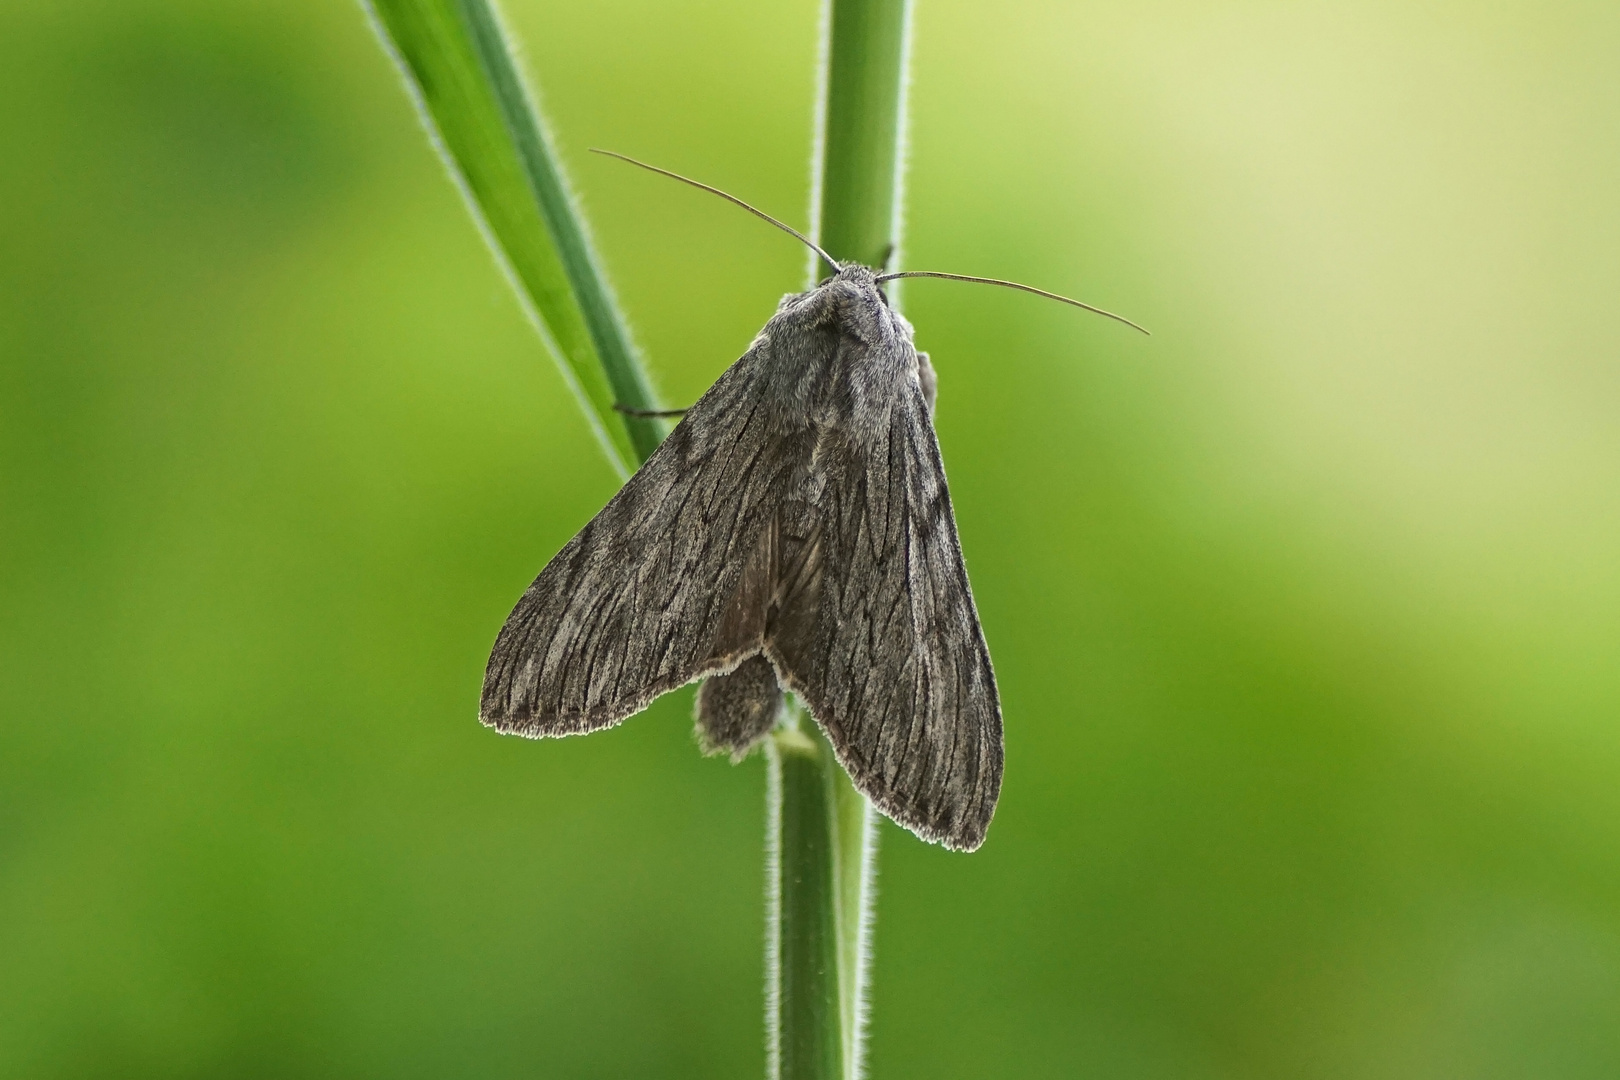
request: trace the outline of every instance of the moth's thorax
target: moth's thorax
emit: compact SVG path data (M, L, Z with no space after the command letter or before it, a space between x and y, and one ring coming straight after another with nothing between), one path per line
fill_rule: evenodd
M762 390L777 401L790 421L840 428L862 440L882 429L892 409L914 392L921 393L918 362L911 325L888 304L878 285L876 271L850 263L811 290L785 296L755 344L765 349Z

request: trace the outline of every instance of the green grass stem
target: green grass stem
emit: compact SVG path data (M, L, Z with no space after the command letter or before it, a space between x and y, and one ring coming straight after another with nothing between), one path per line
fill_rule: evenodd
M845 967L840 940L840 884L835 774L839 771L827 743L794 702L788 720L773 737L769 746L771 850L774 854L771 885L776 939L768 943L775 978L768 1015L771 1021L770 1070L775 1076L800 1078L835 1078L845 1075L845 1018L841 988Z
M813 723L787 725L775 736L771 762L773 865L770 953L774 958L768 1036L773 1074L780 1080L855 1080L861 1075L877 833L875 814L868 800L854 788ZM910 25L910 0L825 0L812 212L813 236L832 257L880 267L895 257L900 244L906 91ZM831 270L813 260L811 282Z

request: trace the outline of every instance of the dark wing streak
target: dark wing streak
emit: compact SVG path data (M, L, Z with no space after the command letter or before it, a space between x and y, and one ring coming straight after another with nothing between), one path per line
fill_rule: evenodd
M900 480L901 507L897 508L901 519L898 540L900 549L892 554L902 575L902 587L896 589L887 626L893 627L893 618L903 606L913 635L918 634L917 601L914 590L914 536L909 517L909 479L905 452L912 449L891 425L888 444L890 469L886 481L892 486L897 475ZM886 724L881 737L891 748L893 765L890 771L898 782L908 775L919 740L925 733L927 712L931 700L927 656L913 653L911 679L899 685L909 687L909 710L896 723ZM918 768L926 768L926 762L918 762Z
M913 651L910 679L898 684L910 699L904 715L885 725L879 740L890 748L885 758L892 762L889 772L894 782L903 783L913 765L914 754L927 726L926 719L931 697L929 693L929 672L925 654L919 655ZM903 444L891 427L889 446L891 483L895 473L901 477L901 520L898 539L899 550L891 554L901 575L901 587L896 589L885 626L894 634L895 618L903 606L907 617L902 629L908 624L913 636L918 634L917 599L914 593L914 535L910 525L908 509L909 493ZM919 770L925 769L926 761L915 764ZM911 786L919 789L923 786L919 783Z
M911 707L902 727L886 725L884 735L891 746L898 745L899 749L894 755L893 775L897 778L904 774L924 725L920 722L929 698L926 665L915 664L910 682ZM915 630L915 600L911 590L913 550L913 535L908 523L902 534L903 545L899 557L905 574L906 588L896 590L888 624L893 625L894 618L903 604Z
M939 537L940 524L931 513L922 530L918 530L913 519L914 504L924 492L912 490L914 485L920 487L922 478L907 475L904 490L904 560L908 586L905 595L910 604L910 623L920 645L920 669L914 692L913 717L926 716L933 711L939 674L930 661L940 659L930 653L929 646L936 644L932 618L942 606L927 576L927 541L943 541L953 548L954 528L949 529L950 538ZM909 760L918 747L918 740L929 733L914 719L907 728L900 755L902 760ZM912 441L907 447L909 459L925 460L928 448ZM959 715L943 719L954 740L960 719ZM932 778L932 759L925 757L920 764L927 780ZM954 665L955 659L947 654L945 659ZM942 774L951 775L948 763ZM959 705L959 699L952 699L952 706Z
M719 558L724 564L740 566L743 575L747 574L754 551L743 547L742 522L752 508L739 498L713 499L709 505L719 507L719 513L723 515L731 502L730 519L722 528L716 528L723 523L708 520L708 512L703 513L706 536L726 538ZM726 496L734 496L748 487L748 480L762 457L775 447L768 441L761 441L742 468L733 472L730 465L731 454L718 474L722 479L729 475L735 477ZM710 592L701 599L705 606L703 623L718 628L733 600L732 595ZM769 514L763 528L774 529L774 514ZM755 536L747 542L758 545L759 537ZM738 588L746 588L746 581L739 579Z
M617 602L597 604L589 613L589 619L584 628L587 647L568 654L559 673L563 685L576 685L583 684L585 700L590 701L592 680L595 670L598 651L611 640L612 635L599 633L599 629L603 624L611 622L617 610Z
M741 500L736 500L736 504L732 509L732 520L729 528L722 534L728 537L723 556L728 559L737 557L740 539L737 527L749 508L743 505ZM741 470L738 479L729 495L735 494L735 489L743 485L742 477L751 475L753 470L757 467L760 458L771 448L769 444L763 442L755 450ZM727 466L729 470L729 457Z

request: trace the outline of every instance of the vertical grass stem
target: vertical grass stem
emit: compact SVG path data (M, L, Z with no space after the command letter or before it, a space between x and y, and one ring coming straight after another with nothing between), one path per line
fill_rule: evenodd
M784 726L774 738L770 756L773 858L768 952L774 957L768 1029L772 1073L779 1080L856 1080L861 1075L877 834L874 810L837 765L823 737L807 719ZM909 0L825 0L812 194L812 235L832 257L881 267L897 256L901 233L906 93L911 14ZM811 283L832 270L813 257Z

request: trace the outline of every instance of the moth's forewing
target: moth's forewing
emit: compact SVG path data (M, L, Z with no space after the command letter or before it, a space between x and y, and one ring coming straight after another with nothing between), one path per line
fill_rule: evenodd
M891 410L890 428L864 450L847 445L825 464L843 476L844 483L827 487L813 547L814 565L799 568L800 580L815 581L813 618L808 611L783 612L767 642L767 651L822 726L853 782L886 814L922 837L968 851L981 845L998 797L1003 767L1002 726L994 675L968 584L940 459L920 386Z
M792 445L753 408L751 391L761 354L754 348L728 369L610 503L553 558L521 598L498 635L484 679L480 719L499 730L534 737L575 734L607 727L643 708L656 697L711 672L725 670L759 649L764 628L760 574L749 572L782 490L803 468Z

